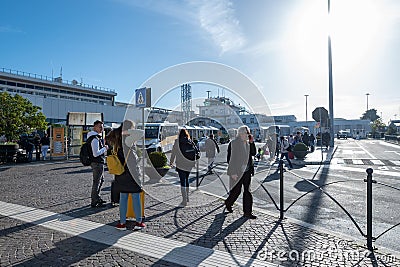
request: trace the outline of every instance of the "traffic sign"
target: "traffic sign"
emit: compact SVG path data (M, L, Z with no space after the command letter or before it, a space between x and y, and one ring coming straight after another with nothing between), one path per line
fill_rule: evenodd
M151 107L151 88L141 88L135 90L135 103L136 107Z
M322 127L326 127L329 117L328 111L323 107L317 107L312 113L312 117L316 122L320 122L320 124Z

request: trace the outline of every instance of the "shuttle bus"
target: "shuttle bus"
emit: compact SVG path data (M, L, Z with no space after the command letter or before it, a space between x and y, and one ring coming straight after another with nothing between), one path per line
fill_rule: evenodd
M177 123L163 122L161 123L145 123L145 146L148 153L156 151L160 151L165 152L171 151L175 140L178 136L178 131L179 131ZM135 143L140 147L142 146L142 140L140 140ZM139 129L143 129L142 125L139 124L137 128Z

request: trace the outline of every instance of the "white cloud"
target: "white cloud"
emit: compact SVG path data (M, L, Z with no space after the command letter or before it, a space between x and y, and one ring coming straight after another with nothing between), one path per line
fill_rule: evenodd
M214 43L221 48L221 53L239 51L246 43L246 39L243 33L242 33L239 20L235 16L235 11L232 4L229 0L210 1L204 0L202 1L190 1L190 5L197 11L197 18L202 29L209 33Z

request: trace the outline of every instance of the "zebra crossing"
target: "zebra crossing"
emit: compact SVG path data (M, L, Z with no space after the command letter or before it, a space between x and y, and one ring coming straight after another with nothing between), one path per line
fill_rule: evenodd
M365 165L384 166L400 166L400 160L395 160L375 159L348 159L344 158L346 159L338 159L337 162L338 164L355 165Z

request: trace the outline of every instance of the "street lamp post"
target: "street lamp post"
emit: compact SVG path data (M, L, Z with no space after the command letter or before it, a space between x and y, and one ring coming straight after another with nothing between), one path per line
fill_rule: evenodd
M334 147L334 137L333 139L334 133L334 121L333 100L333 85L332 64L332 56L331 41L331 37L329 32L328 39L328 61L329 81L329 119L330 137L331 135L330 142L330 147ZM328 16L330 16L330 0L328 0Z
M306 98L306 103L305 101L306 105L306 114L305 112L306 116L306 122L308 122L308 110L307 106L308 104L307 99L309 95L307 94L303 96L307 97Z
M366 93L366 102L367 100L366 105L367 109L365 110L368 111L369 110L368 99L368 98L370 94L368 93Z

